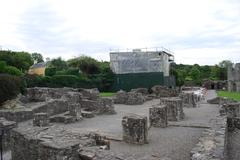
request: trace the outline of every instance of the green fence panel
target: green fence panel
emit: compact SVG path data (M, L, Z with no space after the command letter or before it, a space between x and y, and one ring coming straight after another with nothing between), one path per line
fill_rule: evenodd
M123 74L119 74L115 75L115 79L114 84L112 89L113 91L117 91L121 89L127 91L129 91L134 88L150 88L155 85L164 85L164 77L162 72L152 72L150 73L135 73Z

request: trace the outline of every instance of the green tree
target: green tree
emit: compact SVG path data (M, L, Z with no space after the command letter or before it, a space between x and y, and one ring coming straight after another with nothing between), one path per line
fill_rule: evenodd
M197 67L193 67L190 72L190 74L191 78L195 81L200 79L200 72L198 68Z
M26 52L18 52L8 51L2 50L4 51L0 51L0 61L2 61L6 62L7 65L12 66L13 66L24 72L28 70L29 68L33 63L33 61L30 54Z
M215 80L220 80L219 76L220 78L220 67L218 65L214 65L216 66L211 67L211 70L210 79Z
M62 70L67 69L68 66L66 61L62 60L60 56L59 58L53 59L51 62L49 67L53 67L56 68L57 71L61 71Z
M80 56L80 57L72 59L71 58L68 62L69 66L74 67L75 67L79 68L82 72L83 73L88 75L89 74L96 74L100 73L100 71L99 62L96 60L90 57L86 56Z
M35 60L37 63L44 62L43 57L40 53L32 53L31 56L34 62Z

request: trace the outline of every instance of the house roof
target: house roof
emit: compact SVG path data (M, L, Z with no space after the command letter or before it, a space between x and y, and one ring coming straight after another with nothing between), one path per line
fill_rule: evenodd
M39 63L34 64L30 67L31 69L42 68L46 67L49 63L50 62L41 62Z

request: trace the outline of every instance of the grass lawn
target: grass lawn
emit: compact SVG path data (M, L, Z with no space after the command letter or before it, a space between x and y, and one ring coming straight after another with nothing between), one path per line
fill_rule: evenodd
M100 95L102 97L111 97L115 95L117 93L109 92L101 92Z
M219 91L218 90L217 95L221 97L226 97L231 98L235 100L240 101L240 92L233 92L223 91Z

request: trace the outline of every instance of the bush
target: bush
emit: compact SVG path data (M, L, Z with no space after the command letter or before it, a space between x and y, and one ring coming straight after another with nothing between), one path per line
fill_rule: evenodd
M6 66L4 69L4 73L12 75L19 76L23 75L23 74L20 70L15 67L11 66Z
M48 76L52 76L56 74L56 68L54 67L48 67L50 68L46 68L45 71L45 75Z
M58 72L57 70L56 75L71 75L80 76L79 69L75 68L70 68L65 70L59 71Z
M9 100L16 97L22 90L23 92L24 87L23 82L21 78L16 76L5 74L0 74L0 104L1 104L7 100Z
M55 75L51 77L51 83L53 86L54 87L76 87L78 86L79 78L77 76L71 75Z
M6 66L6 62L2 61L0 61L0 73L4 73L4 70Z

